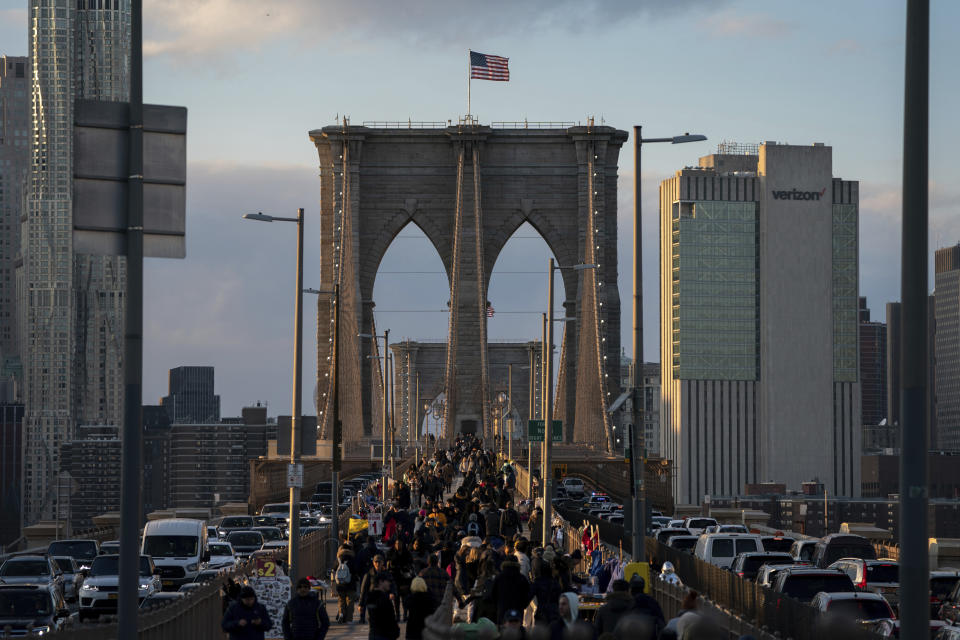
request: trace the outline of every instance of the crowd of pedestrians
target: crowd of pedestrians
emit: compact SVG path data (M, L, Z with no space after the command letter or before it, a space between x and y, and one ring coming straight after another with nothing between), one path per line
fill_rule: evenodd
M499 465L495 456L472 437L461 437L448 449L441 449L408 469L395 481L382 509L383 535L379 541L363 532L343 539L338 549L332 587L339 601L335 624L368 626L369 640L398 640L403 622L406 640L420 640L448 591L453 603L453 615L433 627L441 633L454 629L482 640L634 640L714 638L716 629L697 613L697 593L688 594L679 617L667 621L657 600L645 593L643 579L636 575L629 581L613 580L602 604L587 621L578 593L587 581L575 571L582 561L579 550L569 554L542 540L542 513L538 508L526 509L527 527L514 502L515 475L510 465ZM285 639L322 640L330 625L324 606L303 583L286 607L282 623ZM246 590L224 615L223 629L238 639L262 638L272 621ZM664 580L676 579L664 572Z

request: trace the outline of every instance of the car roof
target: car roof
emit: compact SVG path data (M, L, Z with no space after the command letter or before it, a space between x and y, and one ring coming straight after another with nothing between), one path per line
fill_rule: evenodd
M867 591L855 591L851 592L820 592L834 600L878 600L886 602L886 599L881 594Z
M847 533L831 533L822 538L821 542L828 543L841 540L842 539L847 539L859 541L869 544L869 540L863 536Z
M49 556L42 554L23 554L9 557L4 561L17 560L48 560Z
M739 556L750 557L756 557L760 556L767 557L791 557L787 552L769 551L755 551L753 552L743 552L737 555Z

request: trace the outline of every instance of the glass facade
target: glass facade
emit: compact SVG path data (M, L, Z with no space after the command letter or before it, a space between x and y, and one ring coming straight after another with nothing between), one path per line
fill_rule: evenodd
M840 382L856 382L858 378L857 336L858 322L858 287L857 242L858 216L856 204L834 204L832 212L833 220L832 249L832 285L834 380Z
M727 380L757 380L759 376L759 258L757 204L753 202L700 201L674 203L672 214L672 334L673 354L672 371L674 379Z

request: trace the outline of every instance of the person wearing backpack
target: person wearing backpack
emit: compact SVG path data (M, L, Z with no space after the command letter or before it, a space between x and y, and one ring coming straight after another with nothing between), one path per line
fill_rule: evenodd
M339 607L337 621L344 623L351 623L353 619L353 607L356 599L357 579L359 573L356 568L355 557L351 544L347 542L342 545L337 554L338 565L334 575L334 582L338 598Z
M512 501L507 501L504 510L501 515L500 522L500 533L501 537L508 539L512 538L520 530L521 522L518 513L514 510Z
M481 529L477 517L477 513L471 513L469 516L467 525L465 530L468 536L474 536L482 538Z

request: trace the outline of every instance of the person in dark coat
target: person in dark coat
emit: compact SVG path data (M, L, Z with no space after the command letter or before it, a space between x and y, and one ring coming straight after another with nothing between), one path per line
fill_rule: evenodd
M426 618L434 612L438 604L431 595L423 578L417 577L411 582L410 593L405 602L404 607L407 615L406 634L406 640L421 640Z
M533 573L536 577L531 586L532 597L536 600L536 610L534 618L536 623L550 624L559 617L558 601L562 592L559 582L554 578L550 565L541 559L535 559L533 563Z
M646 616L652 620L656 633L659 633L665 625L665 618L661 607L655 598L644 593L645 585L644 579L638 575L634 575L629 582L630 592L634 599L634 606L633 613Z
M284 610L282 623L284 640L324 640L330 625L329 618L324 604L320 600L316 593L312 591L310 582L305 578L300 578L296 585L296 594L287 603Z
M272 629L272 622L268 612L264 606L258 602L255 591L249 586L244 586L240 591L238 601L232 603L228 608L222 620L221 627L223 631L228 633L230 640L263 640L265 631Z
M358 576L366 574L371 569L373 558L380 553L373 536L368 536L367 543L356 552L355 560L356 572Z
M392 577L385 573L379 573L372 579L374 584L365 601L365 607L369 617L369 640L395 640L399 637L400 632L395 613L393 604L390 597L391 593Z
M400 603L404 601L409 593L410 584L415 575L413 567L413 558L406 545L401 538L397 538L392 549L386 553L387 567L396 581L397 590L399 595L395 603L396 609L399 615ZM404 619L407 613L404 609Z
M619 579L612 582L612 591L605 597L605 604L598 609L594 620L594 624L598 636L606 632L613 632L621 618L634 608L634 600L629 591L629 584L624 580Z
M396 583L391 573L387 570L385 561L382 555L377 555L373 561L373 566L364 576L361 585L359 601L360 617L360 623L364 624L367 608L367 600L373 590L374 590L379 579L386 579L389 583L389 593L396 595Z
M520 573L518 563L514 560L505 560L501 565L500 575L494 580L491 596L493 600L497 605L497 620L498 624L503 622L505 613L509 610L517 610L522 611L528 606L532 597L530 584L527 578Z
M506 539L510 539L520 531L521 521L518 513L513 507L512 501L507 501L504 510L501 515L499 526L500 535Z

